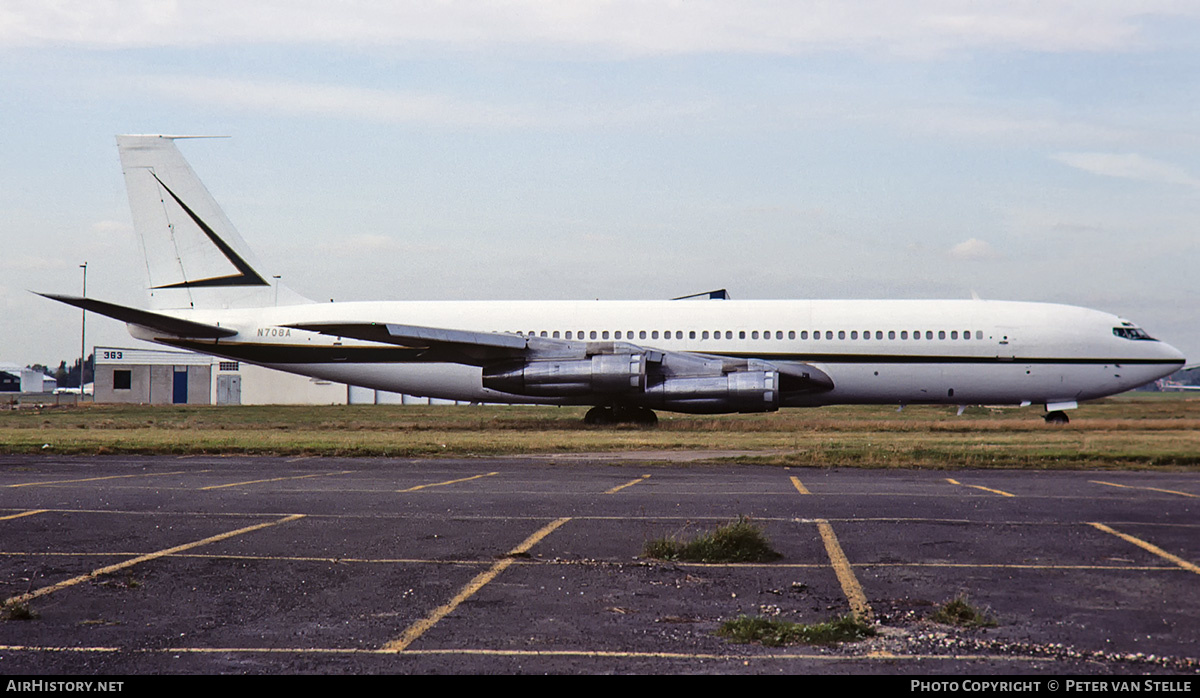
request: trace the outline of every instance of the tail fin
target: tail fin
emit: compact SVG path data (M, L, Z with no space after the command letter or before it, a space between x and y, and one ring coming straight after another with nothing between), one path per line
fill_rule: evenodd
M145 256L150 308L157 309L251 307L302 303L308 300L279 285L279 280L260 273L262 268L247 245L175 146L174 140L180 136L144 135L120 135L117 139L135 229Z

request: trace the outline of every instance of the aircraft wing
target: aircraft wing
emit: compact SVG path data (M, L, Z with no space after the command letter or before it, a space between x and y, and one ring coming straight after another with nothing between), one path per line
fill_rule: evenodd
M502 361L536 356L542 358L556 357L561 358L586 356L589 343L494 332L483 332L387 323L298 323L285 326L328 335L384 343L425 350L420 357L426 361L443 361L483 366Z
M384 323L298 323L286 325L291 328L316 332L327 335L346 337L363 340L395 344L408 347L431 347L441 345L474 346L524 350L527 346L527 339L521 335L468 331Z
M777 401L780 396L829 391L835 386L828 375L810 364L792 361L773 361L690 352L666 351L621 341L585 341L385 323L299 323L286 326L328 335L384 343L420 350L419 361L458 363L483 367L484 386L513 394L556 397L602 394L619 395L635 403L670 404L674 410L709 411L707 406L726 405L732 393L775 393L769 400ZM764 387L741 387L752 383Z

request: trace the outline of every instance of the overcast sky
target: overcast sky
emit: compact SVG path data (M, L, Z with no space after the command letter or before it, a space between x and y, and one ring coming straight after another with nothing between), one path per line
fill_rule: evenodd
M120 133L223 134L233 139L182 142L181 149L272 274L314 299L655 299L726 287L735 298L984 298L1063 302L1119 312L1200 361L1200 244L1200 2L1168 0L784 2L673 0L443 2L120 1L76 3L0 0L0 362L50 363L79 356L79 312L28 292L79 293L82 262L88 262L88 295L125 304L143 305L143 263L132 231L113 135ZM89 314L88 345L137 346L120 323Z

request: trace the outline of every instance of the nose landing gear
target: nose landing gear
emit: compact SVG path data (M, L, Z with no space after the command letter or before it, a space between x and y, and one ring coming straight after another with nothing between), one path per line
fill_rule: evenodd
M1047 424L1058 425L1064 425L1069 423L1069 416L1063 411L1051 411L1044 414L1043 418Z

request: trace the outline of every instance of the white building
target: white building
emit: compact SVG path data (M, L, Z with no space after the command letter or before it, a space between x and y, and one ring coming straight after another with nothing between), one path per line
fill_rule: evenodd
M349 391L348 386L194 353L112 347L95 347L95 403L171 404L347 404Z
M423 398L331 382L189 352L113 347L96 347L94 351L95 385L94 402L99 403L165 404L422 404L456 404L452 401Z
M0 363L0 392L13 393L52 393L57 387L57 381L52 377L46 376L40 371L9 363Z

